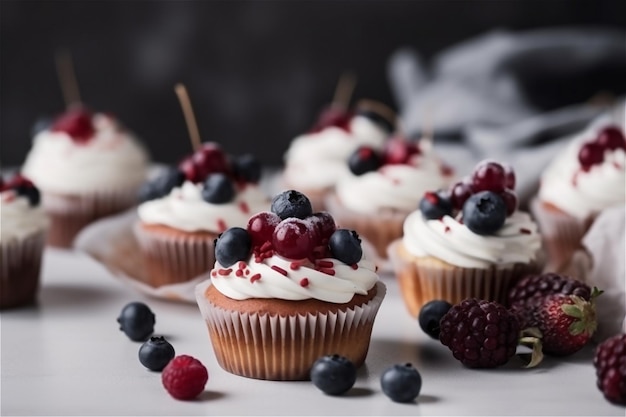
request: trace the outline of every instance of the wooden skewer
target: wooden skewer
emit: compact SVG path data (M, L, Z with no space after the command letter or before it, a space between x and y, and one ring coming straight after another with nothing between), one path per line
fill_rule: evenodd
M198 127L189 96L186 87L180 83L175 85L175 93L177 94L185 119L191 143L194 151L198 151L202 145Z
M354 74L349 71L345 71L341 76L336 87L335 92L332 103L332 105L340 108L347 109L353 93L356 83L356 78Z
M80 104L81 102L80 92L75 72L71 52L67 49L61 49L56 53L55 58L58 78L66 106L68 108L75 104Z
M424 121L422 125L423 126L421 134L420 142L424 144L428 144L431 148L434 141L434 107L429 107L425 113Z

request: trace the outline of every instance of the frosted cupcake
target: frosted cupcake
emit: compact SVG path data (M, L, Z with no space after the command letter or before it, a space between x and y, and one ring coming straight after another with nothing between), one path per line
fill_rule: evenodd
M40 205L40 195L38 189L27 179L21 176L17 176L5 184L0 177L0 309L6 309L26 305L34 302L38 292L40 277L40 269L48 222L44 212Z
M576 136L567 147L549 166L542 175L538 196L531 203L532 212L538 223L548 251L550 268L556 271L562 270L569 262L574 252L582 247L581 240L598 214L606 208L625 204L626 198L626 141L622 128L612 124L607 120L602 120L593 124L581 134Z
M58 117L50 127L35 136L32 147L21 171L36 183L42 194L42 205L51 221L47 243L59 247L71 247L74 238L83 227L95 220L128 209L137 203L137 190L147 177L148 155L137 139L110 115L94 114L83 108L75 108Z
M177 167L166 170L158 177L144 186L140 194L145 201L138 206L139 221L135 224L134 231L140 245L146 270L146 284L155 287L187 282L209 271L214 265L214 240L229 227L245 226L251 213L269 208L269 200L258 185L262 170L257 160L248 155L230 160L216 144L208 143Z
M387 289L379 280L374 264L363 257L360 241L356 233L345 229L336 229L334 221L328 213L313 213L309 200L301 193L291 190L278 195L272 203L272 212L261 212L251 217L246 228L233 228L226 231L216 243L216 262L209 279L196 287L197 302L207 325L214 352L221 367L234 374L252 378L272 380L308 380L312 364L321 356L332 354L345 356L359 366L365 362L375 317Z
M539 269L541 242L536 225L528 214L517 210L517 198L514 192L515 178L513 171L491 161L485 161L477 165L471 177L457 183L447 192L427 192L420 202L420 209L410 214L404 222L403 237L390 245L388 254L392 260L402 296L411 315L415 317L426 302L437 299L455 304L466 298L472 297L504 303L509 288L518 279Z
M388 244L402 236L403 221L417 206L424 193L429 190L435 190L449 186L452 181L452 170L442 163L432 149L430 141L413 142L396 137L387 141L382 152L371 147L363 146L354 151L347 161L351 174L338 182L335 192L330 194L326 200L326 206L341 227L353 229L373 245L379 257L386 258Z

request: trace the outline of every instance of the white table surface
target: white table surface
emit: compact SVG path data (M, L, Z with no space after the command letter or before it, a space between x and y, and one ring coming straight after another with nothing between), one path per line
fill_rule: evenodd
M625 416L625 409L607 403L596 387L591 347L565 359L549 358L536 369L522 369L522 362L516 357L502 369L474 370L463 367L444 346L424 335L416 322L405 311L395 282L391 277L383 276L389 290L377 318L366 363L359 371L356 385L347 395L336 397L326 396L309 382L279 382L255 380L232 375L221 369L215 360L204 323L195 305L174 303L146 297L125 286L103 267L82 253L49 249L45 253L39 302L37 306L1 312L0 317L1 353L1 415L173 415L376 415L380 416L403 415L550 415ZM196 400L187 402L173 400L161 385L160 373L147 371L136 358L140 343L130 341L118 328L116 319L123 305L134 300L146 302L156 314L156 334L164 335L174 345L177 354L189 354L201 360L210 372L205 392ZM391 364L412 362L422 374L423 386L416 403L395 404L382 393L379 383L380 374Z

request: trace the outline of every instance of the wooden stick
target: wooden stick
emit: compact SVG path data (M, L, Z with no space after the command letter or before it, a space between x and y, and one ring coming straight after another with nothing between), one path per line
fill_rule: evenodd
M175 93L177 94L185 119L188 131L192 146L195 152L202 147L199 131L194 113L188 93L186 87L181 83L175 85Z
M68 108L74 104L80 104L81 102L80 92L75 72L71 52L67 49L62 49L56 52L55 58L57 70L57 74L66 106Z
M332 105L345 109L347 109L356 84L356 78L354 74L349 71L345 71L341 76L336 87L335 92L332 103Z
M420 142L424 143L428 143L431 148L434 141L434 106L430 106L425 112L424 122L422 124L422 129L421 135Z

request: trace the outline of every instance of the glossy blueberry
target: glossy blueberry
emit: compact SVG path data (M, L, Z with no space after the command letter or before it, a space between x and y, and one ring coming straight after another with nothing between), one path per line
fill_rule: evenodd
M172 189L183 184L186 178L184 173L176 167L168 167L155 178L143 184L139 191L139 200L143 202L163 197L169 194Z
M54 118L47 116L38 117L31 127L31 138L33 138L38 134L43 131L49 129L53 122L54 122Z
M173 346L162 336L153 336L141 345L138 354L139 359L142 365L151 370L160 372L175 356L175 351Z
M392 400L396 402L411 402L418 396L421 389L422 381L420 374L410 363L405 364L396 364L384 371L380 378L382 391Z
M207 202L215 204L223 204L232 201L235 195L235 189L230 179L225 174L219 173L215 173L208 176L203 185L202 194L203 199Z
M232 159L232 166L234 177L241 181L252 183L258 183L261 177L262 170L259 160L251 154L246 154Z
M140 302L131 302L123 308L120 315L117 320L120 325L120 330L124 332L132 341L144 341L154 332L155 316L148 306Z
M440 319L449 311L452 306L449 302L442 300L432 300L425 304L420 310L418 318L419 325L423 331L433 339L439 339L440 327Z
M433 220L440 219L447 215L451 215L453 207L450 198L446 196L443 192L439 191L440 192L426 192L420 201L419 206L420 211L425 218L429 220Z
M215 256L220 265L224 267L228 267L236 263L236 262L245 260L250 254L252 244L251 237L245 229L238 227L232 227L223 232L216 241L215 246Z
M370 147L362 146L355 150L350 156L348 160L348 165L351 172L355 175L362 175L368 172L377 170L382 164L382 158L376 151L376 150Z
M329 240L329 246L332 256L344 263L350 265L358 263L361 259L363 254L361 244L361 239L355 231L346 229L337 229L331 236Z
M303 194L294 190L288 190L276 195L273 199L271 205L271 211L277 215L283 220L290 217L295 217L300 219L304 219L312 214L312 207L308 198Z
M40 201L40 192L36 187L31 184L22 184L24 185L19 185L15 188L15 192L19 195L27 198L31 206L35 206L39 205Z
M335 354L324 356L315 361L310 372L310 379L317 388L329 395L340 395L351 389L355 382L357 370L354 364L347 358Z
M480 235L486 235L494 233L503 226L507 215L507 208L503 199L496 193L489 191L484 191L471 195L463 205L463 223L473 232Z

